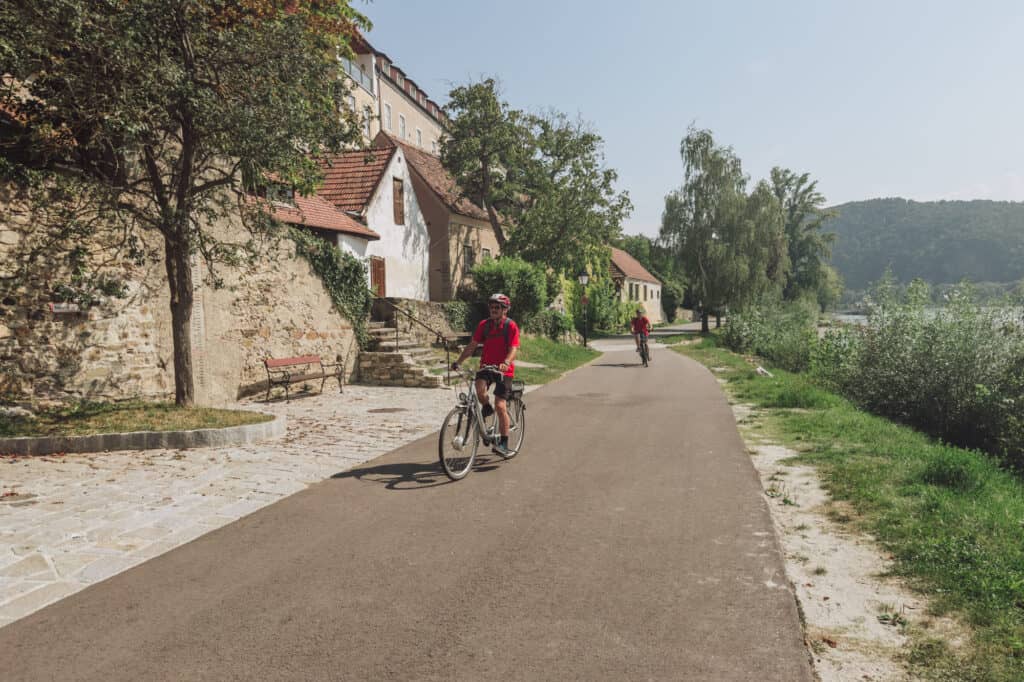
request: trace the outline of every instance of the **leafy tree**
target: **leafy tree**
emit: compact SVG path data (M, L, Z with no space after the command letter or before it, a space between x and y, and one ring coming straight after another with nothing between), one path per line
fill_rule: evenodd
M806 293L815 295L830 276L826 270L835 234L821 232L824 223L835 216L835 212L824 209L825 198L817 189L817 181L811 181L809 172L799 175L790 170L776 167L770 171L772 188L785 213L785 233L788 249L788 269L785 273L786 277L784 293L786 299L794 300ZM780 267L784 264L780 263L773 267Z
M78 192L86 193L100 209L120 219L127 234L154 234L161 241L171 307L176 403L189 406L195 400L189 331L193 298L191 256L199 254L209 266L240 263L253 243L220 240L210 227L245 210L244 189L272 177L305 193L312 190L320 174L309 152L336 150L359 139L359 126L352 112L342 113L345 87L337 58L355 29L369 23L344 0L245 0L13 0L0 6L0 70L6 75L0 88L0 103L17 112L25 133L3 148L10 177L25 176L17 167L31 165L56 177L73 178ZM257 233L268 226L261 211L251 211L248 225Z
M467 198L486 210L500 248L504 251L507 241L502 219L516 217L521 210L524 193L525 171L535 144L524 113L510 108L507 103L499 99L497 82L492 78L458 87L449 91L449 102L444 107L448 122L446 133L441 142L441 161Z
M532 262L543 263L558 272L574 273L605 258L607 245L620 234L621 222L631 212L632 206L627 194L614 189L617 173L603 165L602 138L580 121L571 121L563 114L551 113L544 116L527 117L534 130L532 136L537 148L524 169L524 201L507 246L509 252Z
M540 263L560 273L573 273L604 258L606 245L619 235L621 222L633 208L625 192L615 192L616 172L604 166L603 139L580 121L573 121L557 111L534 116L512 108L499 98L496 81L489 79L452 89L446 111L450 122L441 146L441 160L467 199L485 208L503 254L519 256L531 262Z

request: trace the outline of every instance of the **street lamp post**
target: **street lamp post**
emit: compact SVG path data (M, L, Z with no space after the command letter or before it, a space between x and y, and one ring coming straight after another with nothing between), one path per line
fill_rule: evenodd
M581 299L581 303L583 311L583 346L586 347L587 343L587 311L589 302L586 293L586 289L589 279L589 275L586 270L582 270L578 276L578 280L583 288L583 293Z

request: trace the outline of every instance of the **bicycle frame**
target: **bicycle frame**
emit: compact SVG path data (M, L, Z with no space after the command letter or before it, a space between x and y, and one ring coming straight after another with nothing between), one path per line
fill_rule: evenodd
M459 395L460 406L465 405L467 412L472 414L476 431L485 445L489 445L492 437L485 430L481 404L475 387L475 378L478 371L488 370L501 371L497 365L483 365L476 371L464 369L459 370L468 391Z

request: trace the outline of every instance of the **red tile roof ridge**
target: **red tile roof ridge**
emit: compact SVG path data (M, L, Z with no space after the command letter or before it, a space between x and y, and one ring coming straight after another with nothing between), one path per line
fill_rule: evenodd
M405 142L384 131L380 131L372 143L378 148L401 147L410 165L440 200L453 212L459 215L485 221L490 221L487 211L462 195L455 181L441 163L441 158Z
M623 275L630 278L657 284L661 284L660 280L653 276L642 264L626 251L615 247L611 247L611 264L624 274Z
M276 219L284 223L300 225L358 236L370 240L379 240L380 235L329 202L317 196L305 196L294 194L294 205L278 201L273 201L260 197L249 197L250 200L260 205Z

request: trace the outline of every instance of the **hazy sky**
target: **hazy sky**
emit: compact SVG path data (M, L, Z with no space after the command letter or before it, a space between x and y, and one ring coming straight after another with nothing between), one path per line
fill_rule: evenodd
M690 123L712 130L719 142L733 146L753 180L764 178L774 164L812 173L831 204L889 195L923 200L982 198L1024 201L1024 1L845 1L840 0L753 2L714 0L692 2L577 0L379 0L354 3L375 22L368 38L442 105L451 86L490 75L501 79L505 98L513 107L537 111L551 107L586 119L604 137L607 163L619 172L620 187L628 191L635 206L625 232L657 234L665 194L681 183L680 141Z

